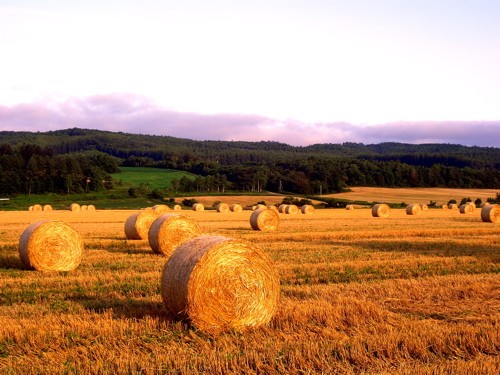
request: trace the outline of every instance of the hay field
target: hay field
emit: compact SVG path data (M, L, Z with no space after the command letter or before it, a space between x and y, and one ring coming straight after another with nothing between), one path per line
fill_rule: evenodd
M438 205L444 204L453 198L459 202L463 198L471 198L473 202L480 197L484 203L487 198L494 198L500 191L497 189L463 189L441 188L385 188L363 187L352 187L350 192L327 195L324 197L352 200L357 200L373 202L398 203L404 202L408 203L415 203L428 204L431 200L436 201Z
M275 262L281 281L281 295L277 313L267 326L243 333L231 332L213 336L171 319L161 301L160 280L165 258L152 252L147 241L126 240L123 222L135 211L104 211L0 212L0 374L100 373L156 374L160 373L205 374L336 374L497 374L500 364L500 225L481 222L479 210L472 214L461 214L456 210L428 210L417 216L407 216L404 209L392 210L389 218L373 218L369 209L339 210L317 210L311 215L280 215L280 225L275 232L252 231L249 222L251 212L182 211L198 222L203 233L222 235L253 242L270 255ZM41 218L62 220L76 229L85 240L85 253L79 268L69 272L42 273L24 269L17 250L19 236L29 224Z

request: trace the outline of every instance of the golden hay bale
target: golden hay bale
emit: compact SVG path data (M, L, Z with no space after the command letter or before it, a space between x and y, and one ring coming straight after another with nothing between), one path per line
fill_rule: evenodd
M200 232L198 225L195 221L188 217L175 214L164 213L157 218L151 225L148 235L149 244L154 253L160 254L169 257L178 245L198 235Z
M464 204L460 206L459 210L461 214L470 214L474 212L474 207L472 205L468 204Z
M177 204L176 203L173 207L173 210L176 211L181 211L182 209L181 205Z
M49 204L47 204L43 206L43 211L52 211L53 209L53 207Z
M242 212L243 210L242 206L239 204L232 204L231 206L230 204L230 208L229 206L231 212Z
M87 208L88 211L95 211L96 209L97 208L93 205L88 205Z
M495 223L500 222L500 205L487 205L481 209L481 215L482 221Z
M43 210L43 207L39 204L35 204L34 206L33 204L33 209L31 210L38 212Z
M204 205L200 203L195 203L194 205L193 203L192 210L194 211L201 212L199 211L204 211Z
M490 205L490 202L484 202L481 204L481 208L485 208L483 207Z
M420 204L421 211L429 210L428 209L428 205L426 204Z
M286 204L282 204L278 206L278 212L281 213L285 213L285 210L287 205Z
M297 214L299 212L299 208L295 205L287 205L287 207L285 209L285 214Z
M158 218L159 214L155 211L151 209L144 209L139 212L135 213L128 217L125 223L124 228L127 239L134 240L148 239L148 233L151 226L154 221Z
M33 206L29 206L28 211L33 211Z
M311 205L305 205L301 207L301 213L304 214L313 214L315 210L315 208Z
M390 214L390 207L386 204L375 204L372 208L372 216L375 217L380 217L385 218L389 216Z
M80 208L81 211L87 211L88 210L88 206L86 205L81 205Z
M276 211L265 208L257 210L252 213L250 217L250 222L251 226L254 230L267 231L273 231L277 229L280 221L278 213Z
M222 213L230 212L229 211L229 205L225 203L219 203L216 207L217 212Z
M346 210L354 210L354 205L348 204L350 205L346 205Z
M151 208L159 214L162 214L170 211L170 209L167 205L163 204L157 204L159 205L155 205Z
M274 211L278 213L279 213L278 208L276 206L272 205L268 205L267 207L266 205L266 208Z
M279 298L279 278L273 263L266 253L251 243L222 236L201 235L185 242L178 247L166 263L162 273L161 284L161 293L163 302L167 310L181 319L187 319L198 329L211 333L218 333L228 330L243 331L247 328L265 325L270 321L277 309Z
M69 206L69 210L75 212L80 211L81 207L78 203L73 203Z
M22 261L27 267L42 271L69 271L74 269L80 264L83 254L84 244L82 239L78 232L68 225L62 222L49 220L40 220L29 225L22 234L19 241L19 253Z
M422 208L420 204L411 204L406 207L406 214L409 215L420 215L422 212Z
M458 207L458 205L456 204L449 204L448 207L450 209L457 209Z
M263 204L257 204L256 206L252 206L252 210L258 210L267 208L267 206Z
M448 205L446 204L444 204L440 207L442 207L442 209L448 209Z

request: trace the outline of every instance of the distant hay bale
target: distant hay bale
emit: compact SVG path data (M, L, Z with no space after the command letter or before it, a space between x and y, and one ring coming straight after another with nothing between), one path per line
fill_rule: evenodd
M406 207L406 214L409 215L420 215L422 212L422 208L420 204L411 204Z
M252 210L254 211L267 208L267 206L263 204L258 204L254 206L252 206Z
M33 206L29 206L28 211L33 211Z
M230 204L230 208L229 206L231 212L242 212L243 209L241 205L239 204L232 204L231 206Z
M250 222L251 226L254 230L267 231L273 231L277 229L280 221L278 213L276 211L264 208L253 212L250 217Z
M225 213L229 212L229 205L225 203L219 203L216 207L217 212L221 213Z
M53 209L53 207L49 204L47 204L43 206L43 211L52 211Z
M295 205L287 205L285 209L285 214L297 214L299 212L299 208Z
M151 208L159 214L162 214L170 211L170 209L167 205L163 204L157 204L159 205L155 205Z
M285 210L287 205L286 204L282 204L278 206L278 212L281 213L285 213Z
M86 205L81 205L80 208L81 211L87 211L88 210L88 206Z
M157 218L151 225L148 235L149 244L154 253L170 257L174 250L182 243L198 235L200 232L198 225L195 221L188 217L176 214L164 213Z
M278 208L276 206L272 205L265 206L268 207L266 208L272 210L278 213L279 213Z
M250 243L221 236L202 235L187 241L180 245L165 264L161 279L161 292L162 300L167 310L180 319L188 319L192 325L203 331L215 334L230 330L243 331L248 328L257 327L267 324L276 312L279 299L279 278L273 263L264 251Z
M176 211L181 211L182 209L181 205L177 204L173 206L173 210Z
M375 217L380 217L385 218L389 216L390 214L390 207L386 204L375 204L372 208L372 216Z
M354 210L354 205L348 204L350 205L346 205L346 210Z
M425 211L428 210L428 205L426 204L420 204L421 211Z
M448 207L450 209L457 209L458 207L458 205L456 204L449 204Z
M145 209L140 211L129 216L125 222L124 228L127 239L134 240L148 239L148 233L152 223L156 220L159 215L157 212L151 209Z
M88 205L87 208L88 211L95 211L96 209L97 208L93 205Z
M80 211L81 207L78 203L73 203L69 206L69 210L75 212Z
M196 203L192 205L192 210L194 211L201 212L199 211L204 211L204 205L200 203Z
M490 202L484 202L481 204L481 208L485 208L483 207L490 205Z
M444 204L440 207L443 207L441 208L447 210L448 209L448 205L446 204Z
M29 225L22 234L19 241L19 253L22 261L27 267L41 271L69 271L75 269L80 263L82 258L84 246L81 236L71 227L63 222L47 220L40 220Z
M305 205L301 207L301 213L304 214L313 214L315 210L315 208L311 205Z
M487 205L481 209L481 218L483 222L489 222L496 223L500 222L500 205Z
M474 212L474 207L472 205L468 204L464 204L460 206L459 210L461 214L470 214Z
M33 204L33 209L31 210L38 212L43 210L43 207L39 204L35 204L34 206Z

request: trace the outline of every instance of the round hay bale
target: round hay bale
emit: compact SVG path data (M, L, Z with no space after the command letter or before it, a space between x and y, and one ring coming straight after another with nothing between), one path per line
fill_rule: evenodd
M496 223L500 222L500 205L487 205L481 209L481 218L483 222L489 222Z
M411 204L406 207L406 214L409 215L420 215L422 212L422 208L420 204Z
M231 206L230 204L230 208L229 206L231 212L242 212L243 210L242 206L239 204L232 204Z
M253 210L258 210L267 208L267 206L263 204L257 204L256 206L252 206L256 208Z
M278 212L281 213L285 213L285 210L287 205L286 204L282 204L278 206Z
M83 254L84 244L80 235L71 227L63 222L47 220L40 220L29 225L22 234L19 241L19 253L22 261L27 267L41 271L69 271L74 269L80 264Z
M182 209L181 205L177 204L173 206L173 210L176 211L181 211Z
M159 214L162 214L170 211L170 209L167 205L163 204L157 204L159 205L155 205L151 208Z
M348 204L350 205L346 205L346 210L354 210L354 205Z
M170 257L174 250L182 243L198 235L200 232L198 225L195 221L185 216L166 213L159 216L151 225L148 235L149 244L154 253Z
M87 208L88 211L96 211L96 207L93 205L88 205Z
M33 209L31 210L38 212L43 210L43 207L39 204L35 204L34 206L33 204Z
M158 218L159 214L155 211L151 209L146 209L133 214L126 219L125 223L124 228L127 239L134 240L148 239L148 233L151 226L154 221Z
M299 212L299 208L295 205L287 205L287 207L285 209L285 214L297 214Z
M457 209L458 207L458 205L456 204L449 204L448 207L450 209Z
M481 208L485 208L483 207L490 205L490 202L484 202L481 204Z
M88 206L86 205L81 205L80 208L81 211L87 211L88 210Z
M221 213L225 213L229 212L229 205L225 203L219 203L216 207L217 212Z
M75 212L80 211L81 207L78 203L73 203L69 206L69 210Z
M311 205L305 205L301 207L301 213L304 214L313 214L315 210L315 208Z
M375 204L372 208L372 216L375 217L380 217L385 218L389 216L390 214L390 207L386 204Z
M279 225L279 221L280 221L278 213L276 211L265 208L257 210L252 213L250 217L250 222L251 226L254 230L267 231L273 231L277 229Z
M272 210L278 213L279 213L278 208L276 206L272 205L265 206L268 207L266 208Z
M33 206L29 206L28 211L33 211Z
M194 211L201 212L199 211L204 211L204 205L200 203L195 203L194 205L193 203L192 210Z
M166 263L162 273L161 284L161 293L163 302L168 311L181 319L187 319L198 329L211 333L218 333L228 330L244 331L246 328L262 326L270 321L277 309L279 298L279 277L271 260L264 251L250 243L221 236L202 235L185 242L178 247Z
M472 205L468 204L464 204L460 206L459 210L461 214L470 214L474 212L474 207Z
M429 210L428 209L428 205L426 204L420 204L421 211Z
M52 211L53 209L53 207L49 204L47 204L43 206L43 211Z
M446 204L444 204L440 207L443 207L441 208L447 210L448 209L448 205Z

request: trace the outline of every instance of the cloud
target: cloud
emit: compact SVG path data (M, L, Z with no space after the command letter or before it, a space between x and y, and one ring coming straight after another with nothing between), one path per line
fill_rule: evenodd
M45 131L77 127L140 134L165 135L196 140L210 140L277 141L291 145L304 146L317 143L340 143L347 142L374 143L387 142L424 143L453 143L457 144L500 147L500 121L483 122L479 121L400 122L372 125L357 125L344 122L320 123L310 123L294 120L279 121L265 116L242 114L203 114L177 111L160 107L148 98L132 94L110 94L60 100L19 104L11 106L0 106L0 130L21 131Z

